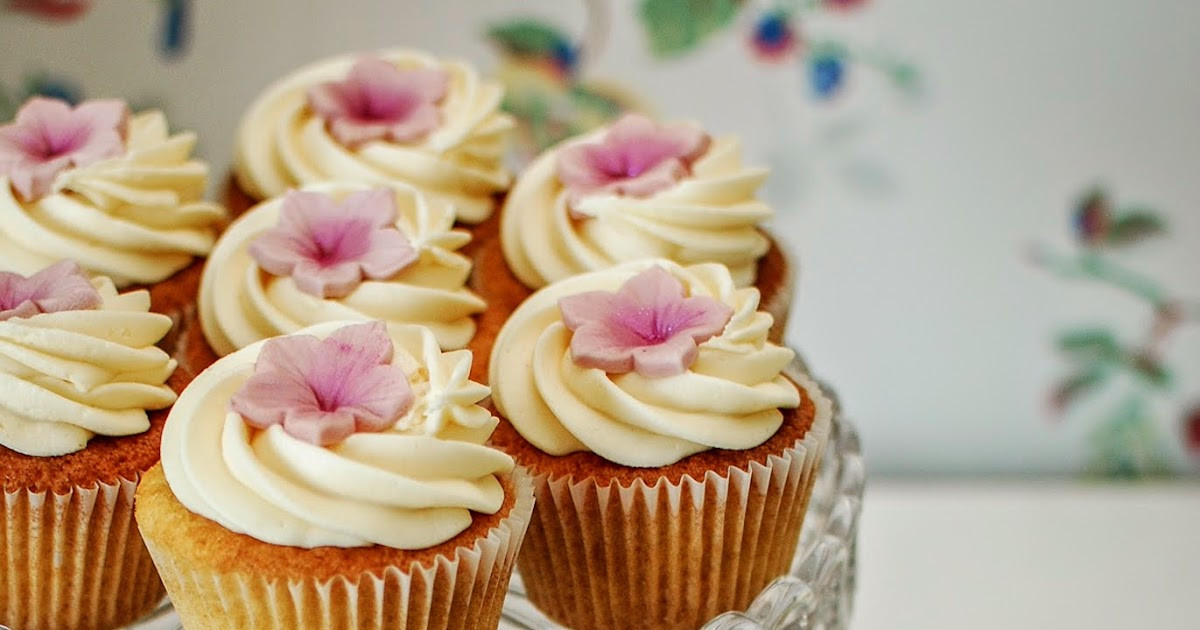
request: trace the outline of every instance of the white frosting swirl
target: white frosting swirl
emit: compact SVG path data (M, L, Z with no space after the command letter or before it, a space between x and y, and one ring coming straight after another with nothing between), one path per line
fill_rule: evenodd
M0 321L0 425L0 445L31 456L56 456L82 450L94 435L121 436L141 433L150 428L147 411L167 408L176 398L174 392L163 384L176 368L176 362L155 345L170 329L173 321L165 315L149 312L150 296L145 290L119 294L110 279L99 276L91 281L103 299L99 309L54 312Z
M442 119L438 128L416 143L369 142L357 149L346 148L330 135L322 118L316 117L306 103L306 89L323 82L343 79L360 55L349 55L323 60L299 69L263 90L243 117L236 137L235 174L242 189L255 198L263 199L283 194L287 189L309 183L335 180L382 184L403 181L454 203L460 221L476 224L490 216L494 208L493 195L508 188L512 179L504 164L506 140L514 122L499 110L504 90L498 82L482 80L472 67L457 61L441 61L422 53L406 50L387 50L370 53L403 68L440 68L449 75L448 91L438 107Z
M697 452L715 448L741 450L752 448L768 440L782 424L782 408L796 408L800 402L798 390L781 372L795 356L792 350L766 341L773 317L758 310L758 289L736 287L726 267L713 263L685 267L666 260L637 261L570 278L539 290L518 307L498 334L491 356L490 377L495 405L525 439L546 453L558 455L590 450L610 461L627 466L652 467L668 465ZM569 348L571 333L563 324L557 302L562 297L595 290L615 291L627 280L653 265L661 266L681 281L688 296L709 296L733 307L734 314L722 333L700 344L697 360L685 373L653 379L636 373L608 374L598 369L579 367L571 358Z
M580 273L602 269L631 260L665 258L685 265L706 262L719 262L729 267L739 287L752 285L755 280L758 260L769 250L769 242L757 226L772 215L771 208L755 196L768 174L767 169L747 167L742 162L740 140L729 137L716 139L706 154L697 160L690 175L675 186L645 198L606 194L589 195L576 205L576 211L588 216L581 220L571 218L568 208L568 191L557 177L558 148L545 152L521 175L507 198L502 216L501 241L507 264L524 284L534 289ZM572 142L595 141L602 131Z
M235 221L219 239L203 272L199 298L201 322L207 341L220 356L255 342L327 321L372 320L423 325L431 329L443 349L465 348L476 332L474 315L483 311L487 304L464 286L471 272L471 261L456 251L470 240L468 232L452 229L455 217L453 208L445 200L432 199L407 186L394 186L398 217L396 226L418 252L419 260L387 280L366 280L344 298L321 298L299 290L291 277L276 277L260 269L248 252L251 241L277 224L283 201L282 196L260 204ZM339 200L356 191L370 189L369 185L335 183L310 185L303 190L326 193Z
M54 183L54 192L29 204L14 197L7 177L0 177L0 269L28 275L64 259L74 259L88 272L110 277L118 287L160 282L191 263L194 257L205 256L212 247L219 229L228 217L223 207L203 200L208 174L207 164L190 158L197 137L192 132L170 135L162 112L148 111L131 117L124 155L61 172Z
M498 421L477 403L490 393L487 387L468 380L471 362L470 351L441 352L431 332L418 326L388 325L395 347L393 363L404 368L415 391L415 405L391 429L376 433L356 433L332 447L321 447L296 439L276 425L266 430L254 429L228 407L230 398L250 376L263 343L253 344L219 360L192 382L174 405L164 430L162 452L163 469L172 491L187 508L230 529L268 543L307 548L322 546L354 547L378 544L401 549L428 548L455 537L472 523L471 511L492 514L503 506L504 490L496 476L513 469L511 457L483 445ZM347 322L330 322L299 331L324 338Z

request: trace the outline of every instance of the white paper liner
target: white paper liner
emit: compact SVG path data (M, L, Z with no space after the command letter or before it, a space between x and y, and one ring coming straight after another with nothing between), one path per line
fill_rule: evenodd
M135 525L133 505L137 481L121 479L112 484L100 483L90 488L78 487L63 495L19 490L4 493L3 512L4 529L0 533L0 622L17 630L58 630L109 629L131 623L153 609L166 593Z
M194 568L176 560L175 554L148 538L147 543L183 626L189 630L248 630L403 629L412 630L497 628L507 587L533 508L533 490L530 478L519 470L512 474L515 502L508 515L471 547L456 550L453 557L439 556L431 567L387 568L382 575L364 574L355 581L340 576L324 581L284 580L276 576L218 572L205 568Z
M816 405L816 417L805 437L779 455L771 455L765 465L753 461L748 469L730 468L724 477L710 470L701 481L688 476L673 485L662 479L650 486L639 479L627 488L614 483L603 487L594 479L553 478L534 474L538 507L531 522L519 563L528 598L549 616L573 629L696 628L723 611L744 609L770 580L789 571L819 463L831 429L832 405L806 375L795 379Z

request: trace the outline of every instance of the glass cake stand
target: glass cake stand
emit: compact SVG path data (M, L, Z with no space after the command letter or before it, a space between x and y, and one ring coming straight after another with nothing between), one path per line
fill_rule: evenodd
M824 392L834 397L835 416L828 446L821 465L801 534L798 549L789 573L770 583L744 612L727 612L708 622L701 630L839 630L847 627L853 603L856 565L856 542L865 478L858 434L852 424L841 416L836 398L831 389L823 385ZM526 599L524 586L519 573L514 572L505 603L500 628L504 630L564 630L549 620ZM179 620L167 601L146 619L124 630L180 630ZM798 361L789 369L800 370L804 366Z

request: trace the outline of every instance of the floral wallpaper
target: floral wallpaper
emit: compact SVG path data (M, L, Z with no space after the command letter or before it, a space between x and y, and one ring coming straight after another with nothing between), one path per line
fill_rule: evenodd
M1185 449L1200 453L1200 403L1175 422L1161 423L1153 401L1171 392L1177 383L1173 368L1164 360L1164 350L1173 342L1179 328L1200 323L1200 296L1186 296L1170 291L1154 279L1116 260L1115 254L1133 250L1149 241L1169 237L1169 226L1157 210L1136 203L1120 203L1104 188L1095 188L1082 193L1070 216L1075 240L1075 250L1065 252L1037 244L1030 251L1031 262L1064 281L1096 283L1140 302L1148 313L1142 331L1121 331L1098 313L1095 321L1076 325L1058 334L1054 345L1064 364L1063 375L1049 388L1048 408L1057 420L1089 423L1092 428L1088 472L1098 476L1136 478L1178 473L1164 454L1167 440L1183 440ZM1104 406L1083 408L1084 402L1108 393ZM1180 427L1176 435L1163 434L1159 427L1166 424Z
M866 4L868 0L774 0L764 5L730 0L644 0L634 5L649 50L659 62L668 63L701 48L712 36L741 27L747 51L746 61L778 65L791 64L804 75L812 98L820 102L837 97L851 71L874 71L884 74L899 90L911 92L919 87L917 68L888 50L860 50L851 42L809 31L806 20L813 15L852 13ZM499 72L507 87L506 108L520 121L521 153L525 158L563 139L604 124L626 110L653 108L649 100L625 86L589 80L586 76L589 63L601 56L608 43L611 12L625 5L601 0L583 0L586 16L577 36L537 16L518 17L488 25L486 35L503 60Z

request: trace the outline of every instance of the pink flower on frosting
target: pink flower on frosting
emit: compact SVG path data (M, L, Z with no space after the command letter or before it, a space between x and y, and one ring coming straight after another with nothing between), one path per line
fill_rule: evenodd
M730 307L710 297L685 297L682 283L663 268L655 266L626 281L617 292L595 291L562 298L558 303L564 325L574 333L570 345L573 360L582 367L597 368L609 373L623 373L634 371L644 376L657 377L676 375L685 372L696 360L699 344L722 332L733 314Z
M641 114L628 114L613 124L598 142L580 142L567 146L560 151L557 163L558 177L567 189L572 210L586 196L604 193L637 197L647 197L671 187L690 174L693 163L706 152L710 143L710 137L694 125L683 123L660 125Z
M340 143L353 148L373 140L389 139L401 143L419 140L440 125L440 115L437 105L445 96L449 81L447 73L439 69L401 69L389 62L368 56L360 60L352 67L344 80L321 83L307 91L307 100L311 109L327 121L329 131Z
M230 408L252 426L264 430L277 423L292 437L323 447L339 442L355 432L379 432L392 426L413 406L414 394L403 369L391 364L393 344L382 321L345 326L323 340L310 335L294 335L275 338L265 342L254 367L254 373L230 399Z
M289 191L283 200L278 225L257 237L249 246L249 252L260 268L276 276L290 276L301 291L323 298L347 296L365 279L385 279L395 275L418 259L418 254L405 235L396 228L397 210L392 192L384 188L352 193L340 203L322 193L303 191Z
M68 168L85 166L103 159L119 156L124 152L128 110L123 102L111 99L87 101L73 108L64 100L36 97L26 102L18 112L15 121L0 128L0 175L8 177L14 190L26 201L33 201L50 193L57 175Z
M27 278L17 273L0 272L0 322L15 317L24 318L43 313L77 310L90 310L100 307L102 298L86 276L74 261L66 260L50 266Z

